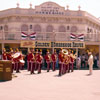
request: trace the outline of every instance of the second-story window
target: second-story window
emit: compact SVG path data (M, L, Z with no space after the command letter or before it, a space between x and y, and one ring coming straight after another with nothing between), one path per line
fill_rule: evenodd
M3 26L0 26L0 30L3 30Z
M70 30L70 26L67 26L67 30Z
M87 29L87 33L90 33L90 29L88 27Z
M32 25L30 25L30 29L32 29Z

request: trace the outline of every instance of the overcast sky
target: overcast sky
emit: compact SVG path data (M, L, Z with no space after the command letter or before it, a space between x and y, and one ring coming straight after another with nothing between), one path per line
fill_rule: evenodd
M20 8L29 8L29 4L32 3L33 7L33 9L36 5L40 5L40 4L48 1L52 1L60 5L61 6L66 7L66 5L69 5L69 9L72 10L77 10L79 5L81 6L81 10L87 11L88 12L94 16L98 18L99 16L100 18L100 0L1 0L0 3L0 11L3 10L10 8L15 8L16 6L17 1L20 5Z

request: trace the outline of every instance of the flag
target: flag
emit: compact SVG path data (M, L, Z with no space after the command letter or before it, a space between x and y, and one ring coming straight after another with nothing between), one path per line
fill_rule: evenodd
M21 36L22 40L25 40L28 36L29 35L23 32L21 32Z
M71 33L70 36L70 40L76 40L77 36L76 35Z
M35 40L36 38L36 32L35 32L33 33L32 33L29 35L31 40Z
M79 36L78 34L78 40L80 41L84 41L84 34L80 34Z

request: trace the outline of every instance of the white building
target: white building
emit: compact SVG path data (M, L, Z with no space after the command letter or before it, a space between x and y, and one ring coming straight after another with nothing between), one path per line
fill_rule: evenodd
M21 39L21 32L25 32L25 33L29 34L33 32L36 32L37 34L36 40L40 40L47 41L47 40L52 41L70 41L70 33L76 34L76 35L80 34L84 34L85 37L84 40L86 44L86 47L82 52L87 49L92 49L92 50L94 54L99 53L100 55L100 20L92 15L85 11L82 11L79 6L78 11L70 10L68 6L64 7L62 7L59 5L53 2L46 2L38 6L35 6L35 9L32 8L32 4L30 4L30 8L26 9L27 8L20 8L18 3L16 8L7 9L7 10L0 11L0 50L5 47L11 48L10 47L14 48L19 47L20 47Z

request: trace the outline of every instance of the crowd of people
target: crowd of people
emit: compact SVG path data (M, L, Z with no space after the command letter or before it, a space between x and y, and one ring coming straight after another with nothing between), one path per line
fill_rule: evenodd
M26 66L27 70L31 73L29 74L34 74L36 70L39 75L41 73L41 69L46 69L48 73L50 70L55 71L57 69L59 69L59 71L58 75L60 76L66 73L73 72L74 68L80 69L81 68L88 68L89 66L89 55L88 53L86 54L81 55L83 56L79 56L72 51L74 50L61 49L63 48L61 48L58 53L55 48L54 53L51 54L47 48L47 51L45 55L41 54L43 53L42 50L43 49L36 49L32 48L29 50L27 55L23 55L21 51L20 52L18 48L14 51L11 47L9 51L10 52L6 52L6 50L4 47L2 55L2 60L8 60L12 61L12 74L14 70L15 72L16 70L16 73L20 72L20 70L24 69L26 64ZM94 66L96 67L100 66L98 64L98 56L95 56L93 62Z
M88 53L80 55L79 55L77 59L77 64L76 68L79 69L83 68L81 69L87 69L89 67L88 62L89 57ZM93 63L94 61L93 67L95 68L99 68L100 64L99 66L99 55L97 53L93 58Z
M19 51L17 47L16 51L13 51L12 47L11 49L10 47L10 52L6 52L6 49L5 48L3 49L2 60L11 60L12 62L12 73L15 70L17 73L20 72L20 69L24 69L24 66L26 62L27 64L27 70L30 71L30 74L34 74L36 70L38 74L41 73L41 70L43 67L46 68L47 72L51 71L50 70L54 71L56 70L56 66L58 62L58 67L59 71L58 75L60 76L66 73L69 73L70 71L73 72L74 68L74 62L76 58L76 56L77 55L73 54L73 51L64 49L62 49L58 52L60 53L58 55L55 48L54 53L50 54L49 50L47 49L46 55L43 56L42 54L42 50L40 49L41 50L36 49L36 52L34 48L32 48L29 50L27 55L24 55L20 52L22 51ZM26 58L27 60L24 59Z

